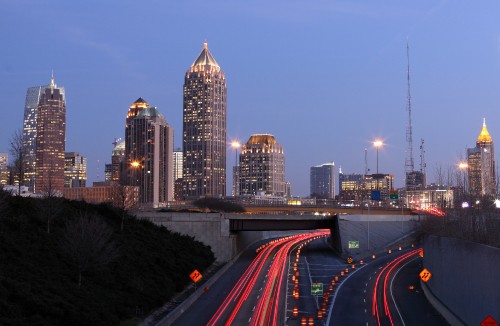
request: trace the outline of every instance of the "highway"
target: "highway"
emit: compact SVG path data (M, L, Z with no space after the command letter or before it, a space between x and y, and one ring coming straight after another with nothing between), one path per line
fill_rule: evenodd
M283 324L286 317L288 286L292 262L292 258L299 259L296 253L294 257L290 255L293 250L299 250L312 240L317 240L329 234L326 230L293 236L285 237L270 241L256 248L253 254L249 249L243 255L218 282L216 282L208 292L174 323L174 325L268 325Z
M420 249L409 248L380 256L357 270L340 284L331 307L328 321L328 325L449 325L435 310L428 302L421 289L420 284L419 274L422 269L422 261L419 255Z
M286 237L259 244L243 253L225 274L194 304L176 321L173 325L301 325L305 323L319 325L448 325L427 301L420 288L418 274L421 269L421 260L418 248L408 248L378 256L374 259L369 258L362 266L359 261L351 264L333 255L328 246L327 239L328 232L320 231L290 237ZM312 284L321 284L324 291L312 295Z

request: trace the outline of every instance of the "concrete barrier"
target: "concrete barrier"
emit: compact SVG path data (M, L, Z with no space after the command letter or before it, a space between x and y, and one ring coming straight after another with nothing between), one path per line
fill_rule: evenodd
M424 241L424 251L423 266L430 271L432 275L427 284L435 297L441 302L466 325L479 325L486 317L491 315L496 321L500 321L500 249L467 241L451 238L432 236L427 236Z

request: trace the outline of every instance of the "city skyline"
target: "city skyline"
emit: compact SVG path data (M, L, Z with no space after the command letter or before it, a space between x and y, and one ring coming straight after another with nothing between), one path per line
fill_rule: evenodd
M477 136L477 125L486 117L493 140L499 138L500 76L500 24L495 16L500 4L490 1L478 8L472 4L424 1L418 4L386 2L382 4L319 1L311 4L278 1L272 4L235 2L228 5L219 1L209 4L195 1L179 4L164 4L152 2L142 6L131 2L99 4L100 10L92 10L94 4L68 4L61 1L3 3L7 17L1 24L0 40L10 46L3 49L2 88L7 95L3 117L4 127L0 132L0 152L8 152L8 140L16 129L21 129L26 88L36 85L44 85L53 68L57 81L66 87L67 107L67 151L75 151L88 158L88 182L104 180L104 164L109 162L113 139L123 137L123 108L141 96L156 104L175 130L174 147L182 145L182 78L205 39L224 69L228 81L227 142L237 138L241 143L254 133L273 133L287 151L286 180L292 181L292 195L307 196L309 191L309 167L332 160L346 173L362 173L364 169L364 148L368 149L368 166L375 171L375 152L370 142L379 137L387 144L379 153L379 172L394 174L397 188L404 185L406 109L406 43L408 38L411 52L412 108L414 155L417 159L419 139L425 138L428 183L435 182L434 165L453 166L465 158L465 148L472 147ZM128 18L141 11L152 19L149 26L132 26ZM229 194L234 151L227 145L227 192ZM44 36L55 33L59 36L59 41L46 48L42 42ZM202 18L207 14L218 14L219 19L207 24ZM139 44L151 44L155 51L137 51ZM18 19L28 22L19 27Z

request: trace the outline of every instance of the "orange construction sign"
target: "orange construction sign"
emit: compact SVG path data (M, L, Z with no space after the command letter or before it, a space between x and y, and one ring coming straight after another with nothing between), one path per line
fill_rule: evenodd
M189 276L192 280L192 281L196 283L202 279L202 275L199 271L195 269Z
M422 248L419 252L419 256L422 257L424 256L423 250Z
M425 267L420 273L419 275L422 281L427 282L431 277L432 275Z
M488 316L481 322L481 326L499 326L499 325L492 316Z

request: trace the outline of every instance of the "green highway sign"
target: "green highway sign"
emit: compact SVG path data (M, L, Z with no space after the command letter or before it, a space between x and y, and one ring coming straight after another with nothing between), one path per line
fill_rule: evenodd
M390 199L398 199L398 193L393 193L392 191L389 195Z
M311 286L311 295L322 295L323 293L323 283L312 283Z
M359 249L359 241L348 241L348 248L351 249Z

